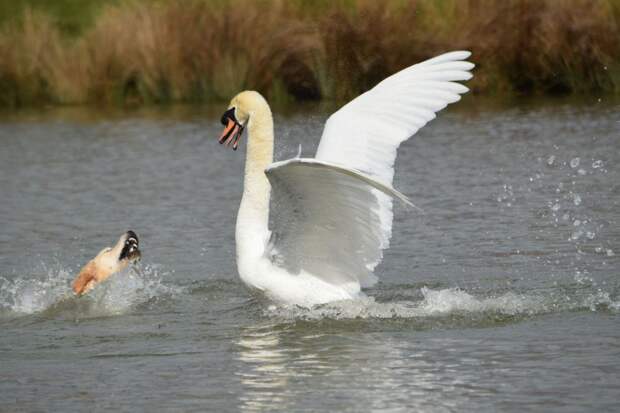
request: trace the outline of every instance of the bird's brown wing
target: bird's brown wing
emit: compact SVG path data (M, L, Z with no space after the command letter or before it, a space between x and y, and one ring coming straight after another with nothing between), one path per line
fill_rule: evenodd
M78 276L74 281L72 286L73 290L77 295L81 295L89 291L93 287L96 282L96 269L93 261L91 261L83 267Z

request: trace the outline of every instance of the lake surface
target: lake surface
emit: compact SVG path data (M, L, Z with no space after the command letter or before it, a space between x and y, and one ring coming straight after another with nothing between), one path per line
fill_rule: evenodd
M0 411L362 411L619 411L620 401L620 106L602 103L583 104L549 103L508 107L476 106L472 97L434 121L400 148L394 184L425 212L396 206L392 244L377 272L382 282L367 292L368 298L310 309L278 308L247 291L235 272L234 223L242 189L244 149L234 152L217 145L222 107L100 113L83 109L44 110L0 114ZM79 300L71 295L70 282L83 265L128 228L139 233L143 258L138 269L124 271ZM306 110L276 116L276 159L294 157L301 143L304 156L313 156L327 113L321 110Z

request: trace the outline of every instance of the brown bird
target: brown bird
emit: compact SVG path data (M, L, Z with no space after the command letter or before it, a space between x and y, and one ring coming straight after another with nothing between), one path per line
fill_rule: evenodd
M141 253L138 248L139 242L136 232L128 231L121 236L116 244L113 248L108 247L99 252L96 257L89 261L81 270L79 274L72 284L73 291L78 295L84 294L91 290L95 285L106 279L110 276L126 268L130 262L140 259Z

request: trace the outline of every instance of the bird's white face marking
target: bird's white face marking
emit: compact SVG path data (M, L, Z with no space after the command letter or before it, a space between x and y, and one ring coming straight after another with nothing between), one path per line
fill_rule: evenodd
M119 261L127 260L132 261L137 260L141 257L141 253L139 249L139 242L138 237L133 231L129 231L122 236L115 248L121 247L118 257Z

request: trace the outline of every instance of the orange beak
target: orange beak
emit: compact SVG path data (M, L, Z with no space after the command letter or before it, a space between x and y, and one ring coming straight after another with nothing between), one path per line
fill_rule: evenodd
M229 141L231 136L232 138L232 134L231 132L234 128L236 126L234 121L232 119L228 119L225 128L220 136L219 141L220 144L224 143L225 139L226 140L228 145Z
M227 111L222 118L222 122L225 126L223 131L218 140L220 144L226 144L226 146L229 146L231 142L233 143L232 147L234 151L238 149L239 141L243 131L243 126L237 122L234 116L234 109L230 109L232 110Z

